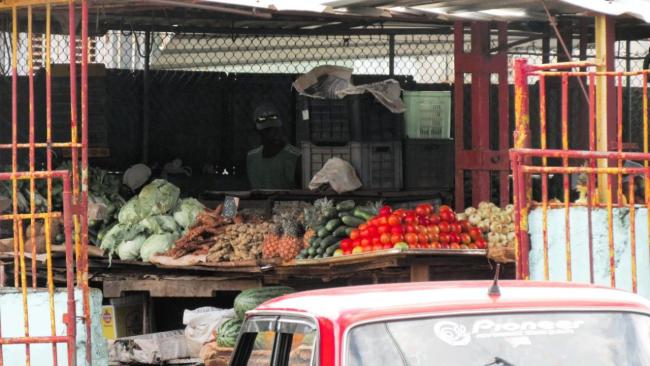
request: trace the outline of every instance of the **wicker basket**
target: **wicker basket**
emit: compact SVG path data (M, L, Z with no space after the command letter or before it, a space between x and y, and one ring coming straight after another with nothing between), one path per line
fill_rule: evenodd
M498 263L512 263L516 262L515 250L513 246L502 247L500 246L488 246L487 255L488 258Z

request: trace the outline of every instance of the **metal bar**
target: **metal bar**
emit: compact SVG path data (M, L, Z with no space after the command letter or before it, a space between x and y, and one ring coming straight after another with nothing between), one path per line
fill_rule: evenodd
M634 152L597 151L564 150L552 149L541 150L537 149L521 148L515 148L514 151L520 154L532 157L538 157L559 158L566 157L570 159L609 159L638 160L646 160L650 159L650 155L646 153Z
M643 152L647 154L649 150L648 135L649 131L648 126L648 74L643 74L643 104L642 102L643 109ZM649 175L647 172L644 176L644 188L646 207L650 209L650 182ZM647 214L647 220L646 224L649 229L648 232L648 245L650 249L650 214ZM644 160L644 167L647 169L649 165L648 160Z
M22 220L34 218L37 219L44 219L61 217L61 214L56 212L51 212L53 213L46 213L24 214L19 214L18 213L17 218ZM0 221L7 221L12 220L16 217L12 214L3 214L1 215L0 216Z
M544 269L544 279L548 281L550 277L549 268L549 259L548 236L548 183L547 181L548 177L546 174L542 174L542 204L543 226L542 230L543 238L543 247Z
M17 86L18 75L17 66L18 32L18 24L19 20L17 14L17 10L14 6L12 9L12 82L11 86L12 90L12 163L12 172L15 176L18 170L18 153L16 145L18 138L17 127L18 129ZM18 245L16 233L18 232L18 220L14 219L14 234L14 286L19 287L19 264ZM16 179L12 179L12 192L13 212L14 216L18 214L18 192Z
M573 61L571 62L562 62L552 63L540 65L528 65L531 72L535 71L539 71L555 69L570 69L574 68L595 67L599 65L599 64L592 61Z
M539 92L540 126L540 148L544 150L547 149L547 124L546 101L546 80L544 76L540 76L539 81ZM543 166L547 166L547 158L543 156L542 161Z
M218 12L250 17L266 19L272 19L272 14L258 9L247 10L243 10L217 5L198 4L193 2L182 1L172 0L150 0L150 2L162 5L184 7Z
M71 143L76 144L78 140L77 98L76 57L76 27L75 7L74 0L70 0L68 7L69 29L69 56L70 60L69 69L70 73L69 77L70 87L71 135ZM80 191L79 184L78 149L72 147L71 152L71 162L72 187L73 199L72 203L75 207L79 204L78 200ZM79 216L75 213L73 216L75 250L77 266L77 283L81 283L81 273L79 270L79 262L81 250L81 241Z
M593 75L601 77L605 76L609 76L611 77L620 75L625 76L638 76L650 73L650 70L644 70L640 71L632 71L628 72L620 71L571 71L567 72L563 71L537 71L529 73L532 76L536 76L543 75L549 77L561 77L567 75L570 77L582 77L586 76Z
M52 126L51 69L51 1L49 0L46 6L46 23L45 46L45 71L46 93L46 167L47 171L53 171L52 152ZM54 282L52 268L52 250L51 232L52 202L52 178L47 177L47 215L45 221L47 268L47 284L49 297L50 323L51 335L55 337L57 333L56 320L56 314L54 300ZM58 353L56 344L52 344L54 366L58 366Z
M596 117L597 121L597 149L600 151L609 151L608 142L609 135L608 128L608 82L607 77L599 74L596 86L597 110ZM597 63L598 61L597 71L602 72L607 71L608 47L607 42L608 22L606 16L602 15L597 15L595 21L596 53ZM612 198L607 196L607 192L604 187L610 187L611 182L611 178L605 177L599 175L597 187L601 203ZM608 161L597 161L598 167L608 167Z
M522 242L521 236L523 235L523 231L521 229L521 200L519 196L521 192L519 190L519 181L520 177L519 172L519 163L520 155L516 154L511 151L510 154L511 167L513 176L514 195L513 196L514 213L515 237L515 267L516 279L523 279L525 276L522 270L521 251L520 246Z
M524 173L529 174L567 174L590 173L609 175L615 175L620 172L624 174L644 174L649 170L645 168L625 168L619 169L615 167L600 168L580 167L568 167L568 168L552 166L546 167L523 165L520 167Z
M620 73L617 77L617 146L617 151L622 153L623 149L623 97L622 80L622 76ZM619 173L617 177L617 193L619 208L623 206L623 176ZM617 159L617 164L619 168L622 168L624 162L620 159Z
M145 52L144 56L143 79L142 115L143 119L142 148L142 162L147 163L149 159L149 144L150 122L150 106L149 102L150 74L150 60L151 46L150 31L145 31Z
M88 139L88 55L89 48L88 37L88 0L81 0L81 43L82 47L81 72L81 107L82 111L81 126L82 138L81 161L81 213L80 217L81 223L81 259L79 264L81 272L81 285L83 300L83 314L85 323L86 335L86 358L87 366L92 366L92 330L90 312L90 295L88 279L88 219L87 215L88 209Z
M72 234L72 204L71 206L72 195L70 187L70 179L67 175L63 175L63 196L64 226L66 254L66 272L67 294L67 313L65 319L67 335L67 349L68 365L72 366L76 365L76 311L74 287L74 256Z
M632 94L631 79L629 75L627 75L626 85L627 103L627 120L628 132L627 137L628 141L632 141ZM625 57L626 65L626 72L631 72L631 42L628 38L626 41L626 59Z
M25 345L36 344L59 343L63 343L67 342L68 338L67 336L56 336L52 337L46 336L34 336L30 337L20 337L4 338L0 338L0 345Z
M54 142L50 143L35 143L32 147L39 148L47 148L51 149L56 148L80 148L83 146L79 143L74 144L65 142ZM30 144L26 143L17 143L15 147L19 149L27 149L31 148ZM12 144L0 144L0 149L13 149L14 147Z
M594 203L594 198L598 196L594 194L597 177L593 174L588 175L587 198L588 231L589 264L590 283L595 284L593 252L593 234L592 207ZM595 126L595 77L593 74L588 77L589 83L589 151L596 151ZM593 159L589 159L589 166L594 169L596 168L596 161Z
M389 49L388 59L389 67L389 76L394 76L395 53L395 36L391 34L390 36L389 34L389 45L388 43Z
M568 174L563 174L564 209L565 215L565 244L567 280L571 281L572 276L571 265L571 258L570 219L570 213L569 209L570 201L570 183ZM561 120L562 146L563 150L569 150L568 121L568 76L562 77L561 90L561 95L562 115ZM568 160L565 156L562 161L562 166L567 169L568 166Z
M634 176L629 176L628 184L629 200L629 208L630 212L629 216L630 220L630 239L631 261L631 265L632 291L636 293L637 291L637 274L636 251L636 211L635 213L636 198L634 184Z
M464 26L462 22L458 21L454 23L454 66L455 70L454 75L454 130L456 138L454 142L455 156L460 156L464 149L464 139L460 137L464 136L464 73L460 70L464 68L465 55L464 54ZM456 210L460 212L465 208L465 202L464 171L460 169L461 165L459 159L455 159L455 190L454 198Z
M33 57L33 15L32 6L27 6L28 18L27 42L28 56L28 70L29 106L28 110L29 116L29 172L33 174L35 170L35 150L34 146L35 140L35 131L34 80ZM32 278L32 287L37 288L36 244L36 223L33 217L30 220L30 235L32 258L31 262ZM35 181L33 177L29 179L30 213L34 214L36 210L35 205Z
M15 172L17 173L9 172L0 172L0 180L14 180L12 179L21 180L27 180L33 177L36 179L44 179L49 177L54 178L60 178L67 177L70 173L67 171L35 171L34 173L24 172Z
M608 232L609 252L610 266L610 271L611 287L616 287L615 259L615 255L613 217L613 211L612 188L612 175L607 174L606 178L607 182L607 204Z
M27 291L27 285L25 255L25 246L23 228L22 222L19 222L18 235L19 246L20 268L20 278L22 299L23 309L23 319L24 335L27 339L30 337L29 332L29 315ZM30 348L28 343L25 347L26 357L26 365L29 366L30 364Z

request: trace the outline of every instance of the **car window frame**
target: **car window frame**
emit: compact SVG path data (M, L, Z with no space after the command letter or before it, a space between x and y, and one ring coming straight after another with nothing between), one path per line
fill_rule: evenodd
M638 309L620 308L614 308L608 307L603 309L593 308L581 308L533 309L502 309L491 311L479 310L475 311L461 312L429 313L402 315L404 316L392 316L357 322L350 325L345 329L343 337L340 358L340 366L348 366L351 364L350 359L350 334L355 328L370 324L383 323L394 321L407 321L421 319L439 319L455 317L488 315L492 316L497 315L538 314L571 313L618 313L635 314L648 317L650 318L650 312L642 311Z
M319 365L320 343L320 334L318 323L315 319L292 315L258 315L253 315L246 319L237 340L236 347L230 363L231 366L244 366L249 360L253 350L256 336L261 331L275 331L273 343L270 366L288 366L290 349L293 338L293 334L300 328L313 330L315 332L314 343L314 347L309 365L314 366Z

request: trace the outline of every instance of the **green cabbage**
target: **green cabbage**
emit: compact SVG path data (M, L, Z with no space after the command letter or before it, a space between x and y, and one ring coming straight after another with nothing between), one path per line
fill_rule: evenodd
M122 242L117 247L117 253L118 257L122 260L137 260L140 254L140 250L143 244L146 239L146 235L137 235L134 239Z
M151 236L144 241L140 250L140 255L143 261L148 262L151 256L156 254L165 252L174 246L174 243L178 236L174 234L157 234Z
M119 244L123 242L132 240L144 231L144 228L139 225L131 225L118 223L106 232L101 241L100 248L108 252L109 262L112 260L112 256Z
M137 197L133 197L121 208L118 215L118 219L119 223L124 224L135 224L140 221L144 217L141 214L140 203Z
M176 222L172 216L162 215L158 215L145 218L139 224L145 228L148 233L152 234L179 233L180 229Z
M173 216L176 221L182 228L186 229L194 224L195 221L198 214L205 210L205 206L197 200L193 198L188 198L186 199L182 199L179 204L174 211Z
M169 213L176 206L180 193L180 189L174 185L162 179L156 179L142 189L138 196L140 217L143 218L156 215L161 215Z

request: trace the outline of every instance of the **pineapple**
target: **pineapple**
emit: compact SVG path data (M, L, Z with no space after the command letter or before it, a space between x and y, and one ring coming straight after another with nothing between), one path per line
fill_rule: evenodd
M278 246L279 255L285 262L295 258L299 253L303 246L303 242L302 240L304 233L304 229L301 223L296 220L290 215L285 215L281 218L283 231L284 235L280 239Z
M280 248L280 241L283 234L282 227L281 225L275 224L272 228L271 232L265 236L262 247L262 252L263 258L267 259L274 258L279 256Z

